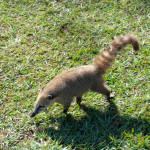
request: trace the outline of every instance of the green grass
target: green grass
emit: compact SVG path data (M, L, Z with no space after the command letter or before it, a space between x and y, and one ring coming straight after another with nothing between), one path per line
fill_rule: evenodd
M0 141L1 149L69 149L119 149L150 149L150 76L149 72L150 68L150 46L149 42L150 32L150 4L148 0L134 0L118 0L84 1L70 0L66 1L60 0L55 1L49 0L39 0L35 1L31 0L0 0L0 59L1 65L0 80L0 127L1 131L0 136ZM42 113L31 119L29 116L34 108L34 103L40 88L46 85L47 82L53 78L59 73L67 69L87 64L91 64L94 57L115 38L122 34L133 32L139 40L141 49L138 53L134 53L129 46L124 51L120 52L114 64L114 67L105 75L106 83L113 92L116 92L116 96L111 104L107 103L102 95L90 92L86 93L83 98L85 101L82 107L77 106L69 109L68 116L62 114L62 106L57 104L53 105L49 114Z

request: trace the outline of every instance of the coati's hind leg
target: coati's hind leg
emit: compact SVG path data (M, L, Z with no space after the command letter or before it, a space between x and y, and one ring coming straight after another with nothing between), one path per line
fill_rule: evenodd
M106 98L110 103L112 96L111 94L110 91L106 85L103 80L100 80L94 84L91 89L91 90L102 94L106 96Z

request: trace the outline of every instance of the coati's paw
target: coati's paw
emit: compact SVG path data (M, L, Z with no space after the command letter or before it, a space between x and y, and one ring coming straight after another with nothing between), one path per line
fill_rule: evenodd
M84 101L80 102L82 101L74 103L73 103L69 106L71 107L75 107L76 103L77 104L80 106L82 106L80 105L86 101Z
M72 107L73 107L77 104L75 103L73 103L69 106Z
M65 114L67 114L68 110L68 108L66 109L64 109L63 112Z
M80 106L82 106L83 103L84 105L85 101L81 101L83 102L77 104Z
M117 93L113 92L110 94L110 98L114 98L116 94Z
M106 98L108 102L110 102L112 98L113 99L115 96L115 92L112 92L109 97Z

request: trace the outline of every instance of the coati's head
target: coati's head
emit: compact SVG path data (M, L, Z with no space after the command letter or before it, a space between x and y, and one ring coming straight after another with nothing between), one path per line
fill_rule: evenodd
M55 101L56 96L53 95L55 94L45 94L47 93L41 90L36 101L36 105L34 110L30 116L30 117L34 117L35 116L42 111L47 109L48 106L52 105Z

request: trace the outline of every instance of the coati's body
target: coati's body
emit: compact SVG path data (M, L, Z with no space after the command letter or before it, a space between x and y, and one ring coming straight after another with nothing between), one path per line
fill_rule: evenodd
M67 111L73 99L73 97L76 97L76 100L78 104L80 104L82 95L89 90L91 90L102 94L106 96L108 101L110 100L110 92L106 85L104 81L103 76L106 72L108 68L110 68L118 52L127 45L131 44L134 50L137 51L139 50L139 45L137 40L133 35L127 34L126 35L117 39L113 42L111 43L111 47L106 50L108 51L103 51L94 61L92 65L87 65L76 68L71 69L58 75L47 84L46 87L41 90L38 96L35 109L31 115L31 117L33 117L41 111L45 109L49 106L56 102L62 104L64 107L64 113L67 113Z

